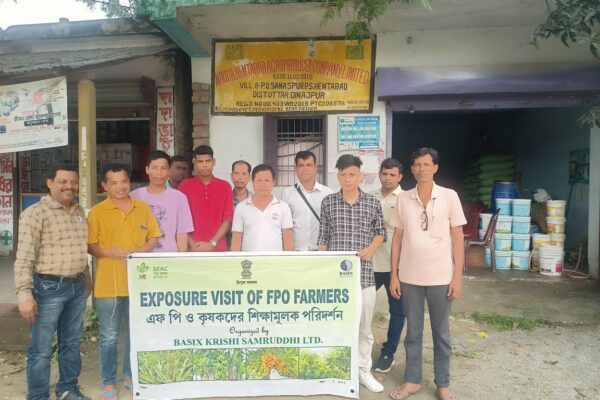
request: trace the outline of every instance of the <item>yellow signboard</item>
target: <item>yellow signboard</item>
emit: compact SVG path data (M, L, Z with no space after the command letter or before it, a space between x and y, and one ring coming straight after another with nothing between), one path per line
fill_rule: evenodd
M213 46L213 114L251 114L307 112L370 112L372 108L372 92L374 57L373 42L369 40L321 39L308 40L246 41L214 41Z

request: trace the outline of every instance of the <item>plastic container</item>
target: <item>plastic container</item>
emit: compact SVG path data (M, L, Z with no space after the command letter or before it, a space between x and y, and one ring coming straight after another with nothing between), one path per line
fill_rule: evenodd
M480 220L479 229L481 229L485 231L489 225L492 215L491 213L480 213L480 217L479 215Z
M530 216L531 206L531 199L513 199L512 204L512 214L513 216L524 217L528 217Z
M494 242L495 248L496 250L505 251L510 251L512 248L512 234L508 234L496 233L494 236Z
M512 260L512 252L510 251L503 251L496 250L495 255L496 269L509 269L511 268Z
M551 240L551 236L548 234L539 234L535 233L537 234L532 234L532 241L533 247L537 249L538 248L542 245L550 245Z
M555 233L560 233L564 234L565 232L565 225L566 219L561 217L547 217L546 219L546 223L547 229L550 234Z
M522 270L528 270L529 268L529 262L530 252L528 251L512 251L512 267L513 269Z
M496 234L497 233L511 233L512 231L512 216L503 215L499 215L498 218L495 229Z
M512 222L512 233L525 234L529 234L531 218L529 217L513 217Z
M539 254L539 247L543 245L550 245L551 241L551 237L549 234L533 233L532 236L533 253L532 258L532 269L539 270L540 263Z
M492 187L491 200L491 210L494 211L497 209L496 199L500 198L507 199L513 199L519 197L518 185L514 182L508 182L496 181Z
M529 251L531 238L529 234L517 234L513 233L512 236L512 250L522 252Z
M496 201L496 207L500 210L499 214L502 215L511 215L512 213L512 199L501 198L497 198Z
M562 248L556 246L546 245L542 245L539 250L540 260L540 272L542 275L553 276L560 276L562 272L563 266L563 259L564 253Z
M559 247L564 248L564 244L566 235L565 234L557 233L551 233L550 236L550 243L551 245Z
M566 201L564 200L548 200L546 203L546 216L549 217L565 217L565 213Z

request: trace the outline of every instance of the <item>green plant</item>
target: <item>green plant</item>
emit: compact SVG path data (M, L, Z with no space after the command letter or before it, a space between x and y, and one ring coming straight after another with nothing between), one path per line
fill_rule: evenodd
M98 336L99 322L95 309L90 307L86 309L86 312L84 317L83 330L83 340L85 341L92 340L92 338L96 338Z
M361 39L372 38L374 35L372 24L387 12L389 5L395 2L412 5L420 3L426 10L431 10L431 0L324 0L326 12L323 17L323 23L340 17L345 9L346 14L350 15L351 19L345 26L346 36L350 39Z
M478 312L472 314L472 318L479 323L485 323L494 326L501 331L516 330L533 330L538 326L539 322L535 320L526 318L506 316L494 313L490 314L482 314Z
M137 352L138 360L138 375L140 384L161 384L193 380L193 354L192 350L168 350L170 351Z
M600 23L600 0L546 0L546 5L548 9L548 16L545 22L537 26L530 40L533 45L537 47L539 39L546 39L550 37L556 37L560 39L565 46L570 47L570 44L584 44L588 46L589 50L593 56L600 59L600 33L597 28L597 24Z
M193 359L194 365L194 380L226 380L230 381L237 380L243 380L245 376L245 367L246 355L244 349L204 349L194 351Z

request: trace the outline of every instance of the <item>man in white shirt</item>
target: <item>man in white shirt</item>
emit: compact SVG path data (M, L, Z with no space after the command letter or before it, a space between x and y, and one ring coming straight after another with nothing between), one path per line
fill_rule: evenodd
M298 181L295 185L287 188L282 194L282 198L290 207L292 213L294 237L294 250L301 251L316 250L319 231L321 204L324 197L332 193L331 189L321 184L316 180L317 168L316 157L314 153L308 150L304 150L297 153L295 157L295 169Z
M231 251L293 251L292 215L287 204L273 196L272 192L275 182L275 174L273 168L266 164L259 164L252 172L252 177L255 194L236 205L232 227L232 234Z
M382 162L379 172L379 179L382 187L370 193L380 200L382 208L388 240L377 249L373 257L373 266L376 290L384 286L388 299L390 317L386 340L382 346L379 358L372 368L377 372L387 372L391 369L405 320L405 316L402 298L398 299L394 298L389 290L390 282L390 258L392 238L395 228L389 223L396 206L398 197L401 192L400 182L403 176L401 163L393 158L387 158Z

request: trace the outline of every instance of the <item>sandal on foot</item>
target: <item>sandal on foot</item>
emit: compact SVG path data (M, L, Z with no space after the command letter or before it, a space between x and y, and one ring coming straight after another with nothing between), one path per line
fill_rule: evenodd
M117 400L117 390L102 390L101 392L100 390L100 394L103 399L110 400Z
M389 397L394 400L402 400L407 399L407 398L420 392L421 388L417 389L413 391L404 391L405 386L401 386L394 389L391 393L390 391Z

